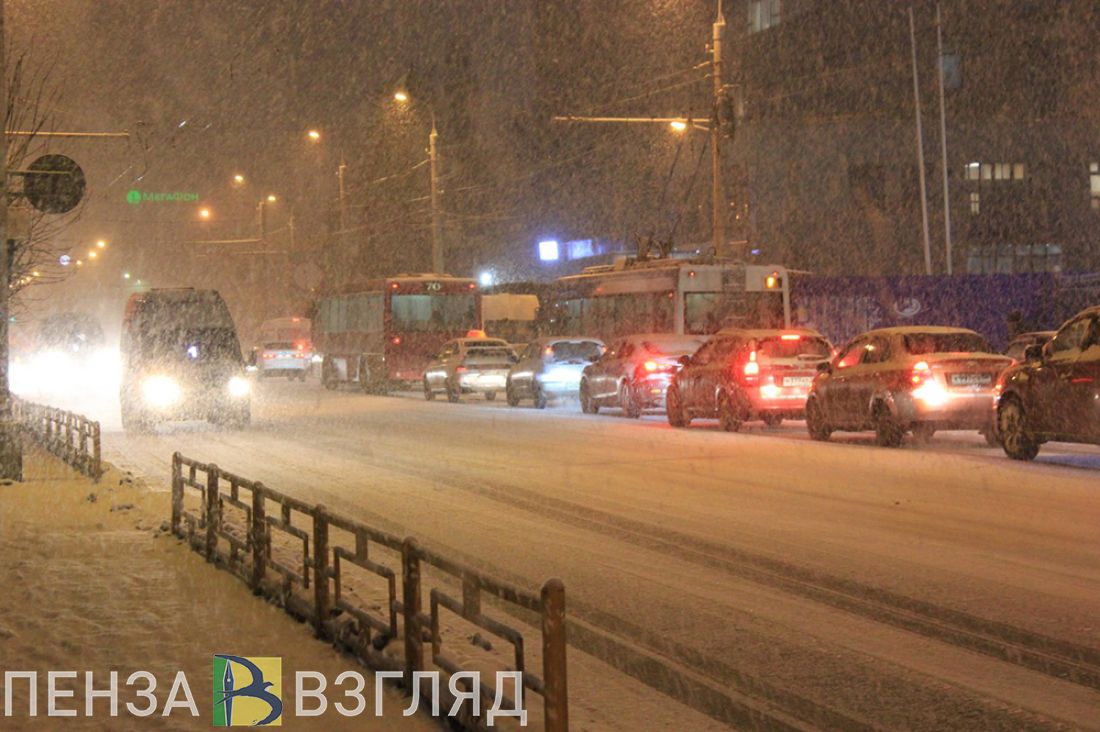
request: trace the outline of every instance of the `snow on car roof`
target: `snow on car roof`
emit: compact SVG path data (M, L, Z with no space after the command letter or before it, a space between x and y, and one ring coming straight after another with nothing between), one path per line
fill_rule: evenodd
M708 339L706 335L675 334L669 333L649 333L628 336L627 340L631 342L650 344L665 352L679 351L686 352L693 352Z
M785 334L795 334L806 337L825 338L822 334L814 329L806 328L783 328L767 329L761 328L753 329L733 327L728 327L719 331L716 335L727 336L736 335L756 339L781 336Z
M918 325L910 326L897 326L880 328L869 331L862 335L879 334L899 334L903 335L916 334L968 334L979 335L975 331L965 328L950 326L938 326L930 325L926 326Z

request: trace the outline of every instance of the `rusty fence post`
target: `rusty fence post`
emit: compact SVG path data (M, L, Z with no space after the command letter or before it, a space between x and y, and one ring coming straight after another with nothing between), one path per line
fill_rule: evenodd
M182 536L181 527L184 493L182 470L182 455L178 452L174 452L172 460L172 492L171 505L172 509L171 522L171 529L174 536Z
M420 617L421 612L420 559L418 543L415 538L409 537L403 542L402 549L403 612L403 625L405 652L404 682L407 694L413 693L414 683L414 673L423 670L423 642Z
M317 505L312 513L314 545L313 565L315 626L315 635L321 639L327 638L326 623L331 611L331 601L329 592L328 549L329 538L328 533L329 526L326 511L324 505Z
M213 562L216 557L217 547L217 534L220 524L219 468L214 464L208 464L207 469L207 483L205 495L206 517L205 554L208 562Z
M252 490L252 521L250 529L250 539L252 547L252 562L251 587L256 594L261 591L266 569L266 518L264 493L265 489L262 483L256 483Z
M91 422L92 428L92 461L93 477L96 482L100 480L102 473L101 436L101 427L99 421Z
M568 703L566 663L565 591L563 582L557 578L550 578L541 588L542 620L545 728L545 732L568 732Z

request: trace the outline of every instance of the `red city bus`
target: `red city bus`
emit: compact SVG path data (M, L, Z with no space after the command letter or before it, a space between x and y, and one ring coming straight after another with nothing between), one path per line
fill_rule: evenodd
M396 385L420 383L425 367L446 341L466 335L468 331L481 328L481 295L474 279L432 274L404 274L343 287L317 298L313 320L313 345L315 352L323 354L322 383L331 390L343 383L358 383L363 390L383 392Z

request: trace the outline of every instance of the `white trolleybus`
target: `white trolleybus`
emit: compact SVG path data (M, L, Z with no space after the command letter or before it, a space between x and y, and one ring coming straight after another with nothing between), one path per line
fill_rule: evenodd
M590 267L579 274L559 278L552 286L540 314L543 332L552 335L596 336L606 340L637 333L709 334L729 326L774 327L791 327L789 277L785 267L777 265L751 265L712 258L640 260L624 256L612 264Z

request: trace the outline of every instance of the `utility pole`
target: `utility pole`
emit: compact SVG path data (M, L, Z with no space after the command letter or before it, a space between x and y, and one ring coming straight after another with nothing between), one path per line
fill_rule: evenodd
M713 246L716 257L726 256L725 227L726 204L722 173L721 138L723 133L722 116L724 91L723 78L722 41L726 25L723 13L721 0L719 0L716 19L712 29L712 44L713 110L711 129L712 167L712 224Z
M342 240L347 227L346 206L345 181L346 164L342 155L337 169L338 185L339 221L340 234Z
M923 140L917 59L917 50L915 34L915 23L913 9L911 5L908 10L910 35L915 108L915 123L922 219L922 224L924 255L926 275L932 275L932 270L929 225Z
M946 274L953 275L953 251L948 171L946 115L945 111L944 70L943 63L944 57L942 35L942 27L940 3L936 5L936 17L939 93L941 160L944 211L945 241Z
M439 274L444 273L444 259L440 212L439 191L439 183L437 131L433 113L432 126L429 136L430 192L432 239L432 272Z
M265 209L266 199L260 199L257 206L258 210L259 239L262 245L266 239L266 216Z
M3 245L3 251L0 257L0 478L22 481L22 453L18 431L13 420L12 400L9 388L9 330L12 257L7 228L8 191L7 180L7 134L0 134L0 241ZM5 58L4 33L4 10L5 0L0 0L0 104L9 104Z

